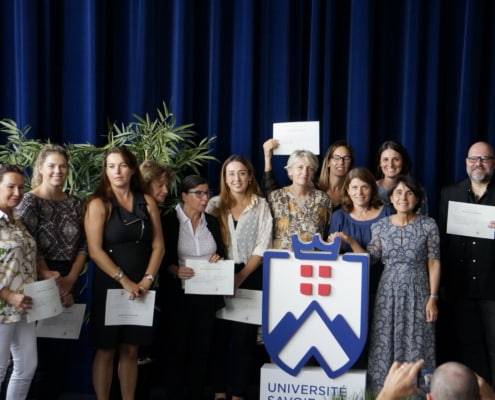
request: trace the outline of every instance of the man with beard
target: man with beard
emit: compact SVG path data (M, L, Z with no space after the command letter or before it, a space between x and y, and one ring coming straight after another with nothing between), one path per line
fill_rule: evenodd
M439 341L446 340L454 332L453 354L447 355L468 366L490 383L495 385L495 240L449 234L446 232L449 201L495 206L495 183L493 178L495 163L493 147L486 142L477 142L470 147L466 159L466 168L468 179L442 189L440 201L439 227L441 236L442 260L445 291L448 307L448 323L438 327L445 329L445 337L441 337ZM488 217L486 223L491 228L495 228L495 221L490 221Z

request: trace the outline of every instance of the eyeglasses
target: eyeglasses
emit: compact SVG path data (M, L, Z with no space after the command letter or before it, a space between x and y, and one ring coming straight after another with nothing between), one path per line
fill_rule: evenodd
M193 194L197 197L200 198L204 196L208 197L210 196L210 192L208 191L202 191L198 190L196 191L190 191L186 192L189 194Z
M339 161L346 162L350 162L352 158L351 156L342 156L335 154L331 156L331 159L335 162L341 162Z
M479 162L477 161L481 161L483 163L487 163L495 159L495 157L491 156L469 156L465 158L469 163L473 164Z

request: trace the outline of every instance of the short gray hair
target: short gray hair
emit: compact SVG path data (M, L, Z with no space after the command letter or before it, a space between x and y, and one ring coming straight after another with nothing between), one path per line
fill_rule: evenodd
M319 166L319 162L318 159L315 154L308 150L294 150L287 160L286 169L291 167L300 159L305 159L315 171L316 172Z

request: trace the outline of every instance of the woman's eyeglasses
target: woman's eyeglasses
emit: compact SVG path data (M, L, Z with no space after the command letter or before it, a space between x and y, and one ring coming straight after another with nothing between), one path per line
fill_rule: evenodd
M186 193L190 194L194 194L196 197L201 198L204 196L208 197L210 196L210 192L208 191L203 191L197 190L195 191L189 191Z
M350 162L352 158L350 157L352 156L342 156L335 154L334 153L331 157L331 159L335 162L341 162L339 161L346 162Z

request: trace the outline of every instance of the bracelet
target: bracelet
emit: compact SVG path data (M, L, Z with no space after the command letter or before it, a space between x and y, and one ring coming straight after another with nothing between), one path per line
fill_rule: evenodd
M430 298L438 299L439 296L436 294L430 294Z
M117 274L113 277L113 279L119 282L120 282L124 275L124 273L120 267L119 270Z

